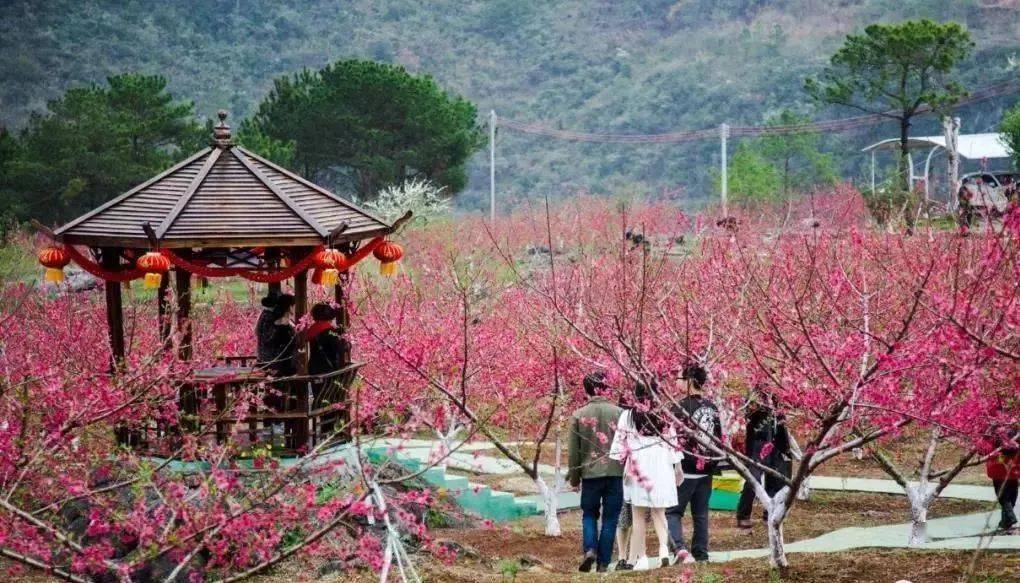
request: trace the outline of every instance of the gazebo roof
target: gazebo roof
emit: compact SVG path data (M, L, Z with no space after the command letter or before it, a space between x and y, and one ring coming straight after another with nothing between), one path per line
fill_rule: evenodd
M159 175L57 229L54 234L66 243L97 246L146 247L152 245L152 235L161 247L173 248L252 246L304 246L321 244L328 236L334 241L360 240L392 231L391 225L321 187L235 144L225 122L226 112L220 111L220 125L215 128L213 144Z

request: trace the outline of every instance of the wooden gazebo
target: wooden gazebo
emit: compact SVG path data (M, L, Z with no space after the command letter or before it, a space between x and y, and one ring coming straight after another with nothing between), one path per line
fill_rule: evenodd
M293 279L296 318L300 319L308 310L307 295L308 276L327 247L345 254L341 272L361 259L389 245L385 240L411 213L392 225L321 187L233 143L225 112L220 110L211 145L164 172L50 233L64 256L109 283L105 287L108 327L114 367L120 366L125 354L121 285L112 284L144 277L147 270L138 258L156 253L167 260L162 266L173 273L177 304L178 351L182 359L192 358L191 307L191 276L205 277L236 276L267 283L271 291L279 291L282 279ZM160 277L157 293L161 335L169 347L171 329L167 303L169 277ZM307 382L307 354L299 347L297 382ZM294 447L306 441L308 423L294 423ZM346 276L335 287L335 301L343 308ZM341 308L336 323L345 333L348 325L347 311ZM296 414L312 414L311 402L298 403ZM351 365L349 352L343 362Z

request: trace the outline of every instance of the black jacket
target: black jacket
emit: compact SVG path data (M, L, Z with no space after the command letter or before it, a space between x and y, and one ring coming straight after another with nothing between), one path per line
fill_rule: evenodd
M714 403L702 396L687 396L679 404L687 413L697 428L716 437L721 440L722 432L718 409ZM718 462L704 459L699 469L699 460L714 455L707 451L690 436L681 440L684 444L684 455L681 465L685 474L699 474L716 475L720 473L717 468ZM682 421L688 418L680 410L675 408L674 416Z
M265 339L260 338L259 353L260 359L258 364L272 372L276 376L288 376L296 373L295 357L297 340L294 327L288 324L281 324L273 323Z
M333 328L315 335L309 342L309 375L320 375L336 371L343 367L343 357L349 342L339 335L338 329Z
M784 417L775 415L771 409L761 407L748 411L745 439L745 453L749 458L760 461L779 472L786 473L791 457L791 444ZM762 448L768 443L772 443L773 449L767 456L761 457Z

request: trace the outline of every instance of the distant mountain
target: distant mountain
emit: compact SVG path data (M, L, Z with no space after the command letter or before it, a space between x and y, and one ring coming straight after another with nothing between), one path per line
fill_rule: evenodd
M269 0L129 1L48 0L44 2L1 0L0 5L0 122L14 129L68 87L132 70L169 76L175 96L194 100L201 116L210 117L225 106L236 119L249 113L277 76L343 58L357 57L400 63L412 71L433 74L442 85L477 102L482 119L491 108L509 119L578 131L645 133L712 127L724 122L750 125L787 106L824 119L854 114L848 110L812 110L801 88L803 77L823 65L845 36L872 22L924 17L965 23L978 43L975 55L962 69L964 79L975 88L1020 75L1020 3L1015 0L431 0L305 0L289 4ZM515 133L504 127L497 138L500 197L561 196L581 188L600 192L649 193L698 201L711 193L710 169L717 163L717 142L641 146L569 143ZM849 177L860 174L858 148L872 137L894 135L893 127L882 128L826 138L826 147L846 154L841 168ZM972 106L962 113L964 131L985 131L995 126L1004 107L1019 100L1013 95ZM486 205L488 153L480 153L472 166L472 183L460 199L464 207ZM937 131L930 120L916 131Z

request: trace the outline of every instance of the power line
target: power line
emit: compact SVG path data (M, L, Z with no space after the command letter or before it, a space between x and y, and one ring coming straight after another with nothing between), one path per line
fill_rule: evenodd
M659 134L628 134L594 133L555 129L535 123L528 123L500 117L499 126L524 133L568 141L625 144L644 144L677 143L718 138L719 128L711 128L695 130L684 130ZM784 135L811 132L828 132L845 131L890 121L896 114L891 112L868 114L840 119L806 123L769 126L729 126L729 135L735 137L753 137L765 135ZM959 107L1020 91L1020 78L983 87L954 105ZM930 114L934 110L925 104L918 110L918 115Z

